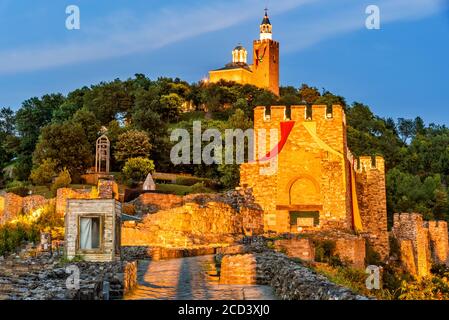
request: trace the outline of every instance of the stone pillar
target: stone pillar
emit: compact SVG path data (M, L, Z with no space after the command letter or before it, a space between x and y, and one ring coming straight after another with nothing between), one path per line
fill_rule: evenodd
M52 247L51 233L46 232L42 232L40 235L40 249L41 251L46 252L51 251Z
M432 259L435 263L440 264L449 264L448 257L449 246L448 241L448 227L446 221L430 221L425 224L428 229L429 233L430 245L431 249Z

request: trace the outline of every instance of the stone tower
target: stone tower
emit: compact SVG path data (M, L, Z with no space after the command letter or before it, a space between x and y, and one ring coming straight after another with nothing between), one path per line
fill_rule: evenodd
M361 234L384 259L389 253L386 200L384 160L380 157L373 158L369 157L354 158L348 148L346 132L347 128L344 109L339 105L328 106L324 105L305 106L301 105L294 105L288 108L284 106L258 107L254 108L254 147L255 161L245 163L240 166L240 183L243 188L251 188L256 202L261 206L264 212L264 227L266 232L294 233L332 231ZM273 149L272 139L277 145L277 151L273 158L265 152ZM269 146L261 154L260 149L261 145Z
M254 84L257 86L268 89L277 95L279 95L279 42L272 40L272 26L268 16L267 11L265 11L265 15L260 26L260 39L253 42L253 62Z

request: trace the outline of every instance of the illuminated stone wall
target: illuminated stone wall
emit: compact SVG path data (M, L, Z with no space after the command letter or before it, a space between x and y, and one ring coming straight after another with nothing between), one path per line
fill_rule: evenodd
M242 207L239 212L228 204L219 202L209 202L202 204L191 202L185 204L146 215L141 223L129 222L125 222L122 231L122 245L127 246L175 246L182 247L187 246L231 242L235 241L235 236L246 234L258 234L263 233L262 211L255 209Z
M11 193L8 193L3 196L1 196L2 200L1 201L3 208L3 209L0 213L0 225L5 223L16 218L18 214L22 212L22 210L23 198L15 194ZM0 210L2 209L0 206Z
M403 213L394 215L394 223L392 231L393 236L399 241L400 249L404 252L401 252L401 256L404 267L412 272L411 273L417 276L425 276L429 275L431 266L430 246L428 229L424 225L422 215L415 213ZM410 252L410 246L413 248L412 252ZM409 270L414 268L416 270Z
M289 211L319 211L319 228L336 228L352 230L352 212L350 202L350 196L348 166L346 154L345 116L340 106L334 106L332 116L327 116L325 105L313 105L311 119L306 119L306 106L291 106L291 120L295 122L292 130L286 143L278 157L277 171L272 175L261 174L260 168L266 168L270 164L259 162L242 164L240 185L252 188L257 201L264 209L266 229L278 232L298 232L290 229ZM266 141L257 141L256 150L260 150L259 144L265 143L268 153L270 144L270 129L280 129L281 122L289 121L286 116L286 108L282 106L271 106L271 115L266 115L265 107L258 107L254 109L254 127L256 134L262 129L266 129L267 135Z
M312 241L309 239L305 238L303 239L284 239L276 240L274 243L276 250L283 252L288 256L298 258L305 261L315 261L315 248Z
M389 249L387 225L385 178L383 159L377 156L377 166L361 169L356 175L351 166L352 157L347 147L346 126L345 114L341 106L335 104L331 109L324 105L313 105L310 110L305 106L291 106L289 117L285 106L272 106L269 113L265 107L254 108L255 149L256 158L260 158L265 154L257 155L260 145L265 144L266 154L270 149L270 129L277 129L278 133L277 141L281 140L280 133L281 125L293 120L294 124L289 136L274 165L275 170L273 174L263 174L262 170L266 170L270 165L269 161L246 163L241 165L240 174L240 186L252 189L256 201L264 210L265 231L284 232L291 232L295 233L312 230L342 230L349 233L354 232L354 209L352 203L353 197L360 207L360 216L364 234L373 247L384 259L388 255ZM300 218L295 225L292 216L292 212L318 212L318 221L308 218ZM258 132L263 129L266 133L266 141L257 141ZM355 174L356 192L352 189L350 177ZM361 157L360 161L364 165L371 157Z
M448 245L449 247L448 238L448 227L446 221L429 221L424 224L429 229L429 239L430 241L432 258L435 263L442 264L449 264L448 258L449 250Z
M66 211L67 201L69 199L89 199L91 196L91 189L81 189L77 190L69 188L61 188L57 190L56 203L56 212L63 217Z
M0 197L0 225L15 219L18 215L22 213L27 215L40 208L42 208L51 201L39 195L34 195L23 197L17 195L12 193L6 193Z
M376 156L374 162L371 157L360 157L359 161L360 165L356 174L357 198L365 237L382 258L386 258L389 253L389 245L387 225L386 185L385 176L385 163L382 157Z

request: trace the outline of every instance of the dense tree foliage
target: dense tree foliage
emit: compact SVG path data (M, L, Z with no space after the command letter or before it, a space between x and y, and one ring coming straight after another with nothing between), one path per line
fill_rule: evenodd
M48 183L52 175L66 168L74 181L93 164L95 141L106 127L112 150L111 169L121 171L126 160L133 157L151 158L157 170L168 172L183 172L213 179L227 189L238 184L239 165L211 164L193 164L173 165L170 160L170 151L175 142L170 142L170 134L173 129L184 128L192 135L192 122L200 119L202 131L212 127L221 130L239 128L244 130L252 126L254 106L313 104L341 104L346 111L348 128L348 144L354 155L381 155L385 157L387 170L387 194L389 214L399 211L415 211L423 213L426 218L448 219L449 147L449 130L445 125L425 124L421 118L411 119L384 119L375 115L368 106L357 102L350 104L341 96L308 85L280 87L280 98L268 91L249 85L241 85L231 82L189 84L179 79L163 78L152 80L140 73L133 78L123 81L118 79L74 90L65 96L58 94L49 94L28 99L15 112L10 108L0 108L0 188L13 180L26 181L30 179L37 183ZM145 150L136 153L132 149ZM140 132L139 137L134 137L136 132Z
M143 131L134 130L130 130L118 136L118 140L115 146L115 150L114 155L116 160L123 163L127 161L128 159L133 158L141 157L145 158L149 156L152 147L149 141L148 135Z
M92 163L92 159L93 155L91 151L91 145L89 144L83 128L79 123L65 122L61 124L57 123L49 125L43 128L41 135L35 149L33 156L33 161L36 166L42 165L46 159L52 159L58 163L57 169L61 170L65 168L70 172L73 177L79 177Z

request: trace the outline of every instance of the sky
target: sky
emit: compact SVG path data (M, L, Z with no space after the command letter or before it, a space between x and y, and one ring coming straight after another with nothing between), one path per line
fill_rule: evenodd
M22 101L32 97L57 92L65 94L77 88L115 79L126 79L141 72L153 79L162 76L177 77L190 82L196 82L207 76L209 70L220 68L231 60L231 51L239 42L251 53L252 41L259 37L259 26L266 6L273 26L273 38L280 42L280 84L298 87L303 83L344 96L350 104L355 101L369 105L376 114L383 117L406 118L422 117L426 123L449 124L449 0L193 0L38 0L0 0L0 107L20 108ZM77 5L80 11L80 30L66 29L66 8L70 5ZM365 23L368 16L365 9L370 5L377 5L380 11L380 29L367 29Z

